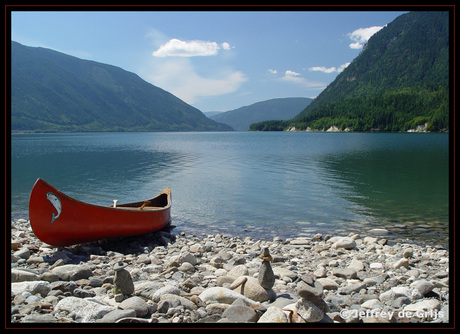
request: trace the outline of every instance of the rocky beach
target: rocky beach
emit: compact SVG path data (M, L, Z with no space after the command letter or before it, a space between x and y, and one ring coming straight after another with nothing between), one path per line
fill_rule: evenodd
M449 323L449 251L441 246L417 244L403 241L389 243L383 231L377 229L344 235L315 234L310 237L260 239L222 234L179 233L169 230L115 240L103 240L88 244L56 248L37 240L27 219L15 219L11 224L11 327L34 323L67 326L78 324L104 324L108 325L129 324L155 327L164 324L214 324L219 327L231 323L251 323L267 327L270 323L295 324L310 323L317 326L352 323L356 326L364 326L369 323Z

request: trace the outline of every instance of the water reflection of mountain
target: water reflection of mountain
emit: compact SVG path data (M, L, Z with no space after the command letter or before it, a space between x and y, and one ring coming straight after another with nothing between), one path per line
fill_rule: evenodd
M148 198L170 185L164 179L172 170L176 171L184 168L192 158L183 153L162 150L155 147L136 147L127 143L124 147L113 147L106 145L100 140L93 140L90 134L69 135L59 142L54 139L56 135L50 135L50 145L43 144L47 137L40 138L30 142L18 140L13 147L12 170L11 180L12 188L12 210L27 214L28 196L35 181L39 176L76 199L95 204L110 205L113 199L118 199L120 203ZM23 149L27 142L31 149L27 150Z
M449 199L449 186L448 153L447 144L444 148L437 145L426 147L415 146L410 151L405 147L400 147L396 141L391 145L381 145L379 149L374 145L370 145L361 149L321 157L320 163L330 174L332 178L341 181L348 191L340 192L339 186L338 195L356 204L356 208L362 208L358 213L381 217L377 223L401 228L416 227L420 225L447 233L448 229Z

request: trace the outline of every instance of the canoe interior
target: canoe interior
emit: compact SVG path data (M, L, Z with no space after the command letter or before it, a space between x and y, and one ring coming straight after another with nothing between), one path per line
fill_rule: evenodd
M122 204L118 204L117 203L116 208L133 208L138 209L144 205L147 201L147 205L142 209L145 210L150 210L161 209L167 206L168 206L168 195L165 193L163 193L158 196L149 200L131 203Z

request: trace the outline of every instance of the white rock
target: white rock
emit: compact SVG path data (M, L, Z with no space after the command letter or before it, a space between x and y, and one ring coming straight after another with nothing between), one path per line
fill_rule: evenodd
M411 247L409 247L405 249L403 255L404 258L412 258L413 254L413 248Z
M327 278L318 278L317 281L322 285L324 289L329 290L336 290L340 287L339 286L333 279Z
M216 272L215 270L214 274L216 277L225 276L227 275L227 270L220 268L222 269L216 269Z
M272 299L276 298L275 294L272 289L265 290L260 284L258 279L253 277L247 276L242 276L233 281L231 288L235 285L237 287L233 290L245 296L254 301L263 302Z
M376 263L371 263L370 266L371 269L383 269L383 265L384 264L380 263L374 262Z
M270 306L267 310L260 318L257 322L260 323L288 323L289 321L286 315L280 308L274 306Z
M134 310L137 317L143 317L147 315L148 313L148 306L146 302L145 302L143 298L137 296L133 296L123 301L118 307L124 310L128 310L130 309Z
M159 289L153 294L152 299L155 302L159 302L162 295L165 294L169 294L180 295L180 290L177 286L173 285L169 284L171 285L167 285Z
M78 298L76 297L67 297L58 302L58 303L55 307L55 311L59 312L60 311L75 312L78 318L82 318L82 322L93 322L96 320L102 318L106 314L117 309L103 304L95 300Z
M411 297L411 291L412 290L407 287L392 287L391 289L380 294L379 299L382 302L386 302L403 296L407 297Z
M192 254L189 252L184 252L179 255L179 259L178 259L180 264L187 262L193 265L195 265L199 262L197 262L197 258Z
M403 286L399 286L395 287L392 287L391 289L394 293L396 297L396 298L402 296L410 297L411 293L411 289L407 287Z
M342 237L336 242L331 246L334 248L343 248L349 250L350 250L356 247L356 243L354 239L350 237Z
M304 321L308 322L318 322L323 318L324 314L317 306L310 302L302 298L300 298L296 303L285 306L282 310L295 310L295 312L301 316Z
M31 254L29 249L27 248L22 248L15 252L14 253L15 256L23 259L27 259L29 258Z
M367 232L374 235L385 235L389 233L389 231L383 228L374 228L376 229L372 229Z
M309 238L299 237L295 239L290 241L290 244L293 245L309 245L311 243L311 239Z
M364 270L364 266L362 262L356 259L352 259L348 267L353 269L357 271L358 272Z
M275 278L277 275L280 279L281 278L285 276L288 277L293 281L297 278L298 274L288 269L281 267L274 266L272 269L275 275Z
M39 280L39 276L36 274L28 271L17 269L12 269L11 272L11 281L14 282L32 281L36 281Z
M203 253L204 251L204 249L202 245L198 244L195 244L191 245L189 250L190 250L191 253Z
M131 309L125 310L119 309L117 309L105 315L100 319L96 322L107 323L114 323L119 320L125 318L136 317L136 313L135 310Z
M153 300L153 296L155 292L159 290L157 283L147 280L144 280L140 281L134 282L135 290L135 295L144 297L144 298Z
M394 269L397 269L404 266L404 267L408 268L409 266L409 262L407 258L401 258L401 259L394 263L393 266Z
M372 299L365 301L362 305L361 303L361 307L368 309L381 309L383 306L379 300L377 299Z
M91 271L88 266L84 265L79 265L67 264L69 265L64 265L53 268L51 272L58 275L59 279L65 281L75 281L81 279L85 279L93 275Z
M203 291L199 296L202 301L209 304L213 302L229 304L233 303L237 299L242 299L246 304L251 305L255 305L259 303L256 302L235 291L222 287L212 287Z
M338 236L334 236L336 237L332 237L327 240L329 242L333 244L339 241L342 237Z
M140 254L137 258L136 263L140 263L149 264L151 263L151 260L148 254Z
M235 278L239 278L237 277L248 275L248 268L244 265L237 265L230 270L227 275L228 276Z
M434 285L430 282L424 279L413 282L411 285L411 287L415 287L422 295L424 295L430 292L431 292L434 287Z
M322 266L319 267L319 268L315 270L313 274L318 278L325 278L327 276L327 272L325 268Z
M35 294L39 293L42 297L46 297L50 290L50 283L45 281L27 281L23 282L15 282L11 284L11 291L12 295L19 295L26 291L31 292L29 293Z
M195 267L191 264L188 262L184 262L179 266L178 270L184 272L193 272L195 271Z
M423 319L433 320L432 319L437 317L438 315L436 311L440 310L442 304L438 300L434 299L426 299L421 301L414 304L407 305L404 309L404 314Z
M368 245L372 244L376 244L378 240L378 238L376 237L370 237L368 236L363 238L363 244L368 244Z
M415 300L423 298L423 294L417 289L413 289L411 293L410 298L413 300Z

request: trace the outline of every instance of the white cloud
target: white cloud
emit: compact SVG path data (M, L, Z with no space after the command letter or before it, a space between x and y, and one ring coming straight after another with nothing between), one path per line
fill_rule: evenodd
M348 34L347 34L350 39L355 42L349 45L350 48L354 49L358 49L362 48L365 43L370 39L370 37L383 28L385 26L371 26L373 27L364 28L360 28Z
M285 77L288 78L300 76L300 73L295 72L290 70L286 70L285 73Z
M355 43L352 43L348 46L352 49L361 49L363 46L364 45L358 42Z
M200 75L196 70L188 58L175 58L166 60L156 60L153 67L153 72L148 75L147 79L155 85L170 92L191 105L196 102L200 97L211 96L217 96L231 93L239 89L243 83L247 81L246 76L240 71L235 71L227 68L216 70L212 77L205 77Z
M320 88L322 89L326 87L325 83L319 82L311 81L301 76L301 74L294 71L288 70L286 70L284 76L278 79L285 82L289 82L301 85L308 88Z
M336 67L333 67L327 68L323 66L318 66L314 67L310 67L309 70L312 71L318 71L326 73L332 73L337 71Z
M348 63L345 63L339 66L339 69L338 67L337 72L341 73L343 70L349 66L351 62L346 62Z
M351 62L347 62L347 63L340 65L338 68L334 67L327 68L323 66L319 66L311 67L308 69L311 71L318 71L326 73L332 73L337 72L339 73L343 71L350 63Z
M181 57L208 56L218 55L217 54L221 48L225 50L230 50L231 48L230 44L226 42L222 43L221 46L215 42L197 40L187 41L182 41L178 39L170 39L169 41L159 47L160 48L151 54L156 57L168 57L172 56Z
M222 42L224 43L221 43L221 47L225 50L230 50L231 48L230 44L226 42Z
M272 74L277 74L277 70L275 69L268 69L267 71Z

